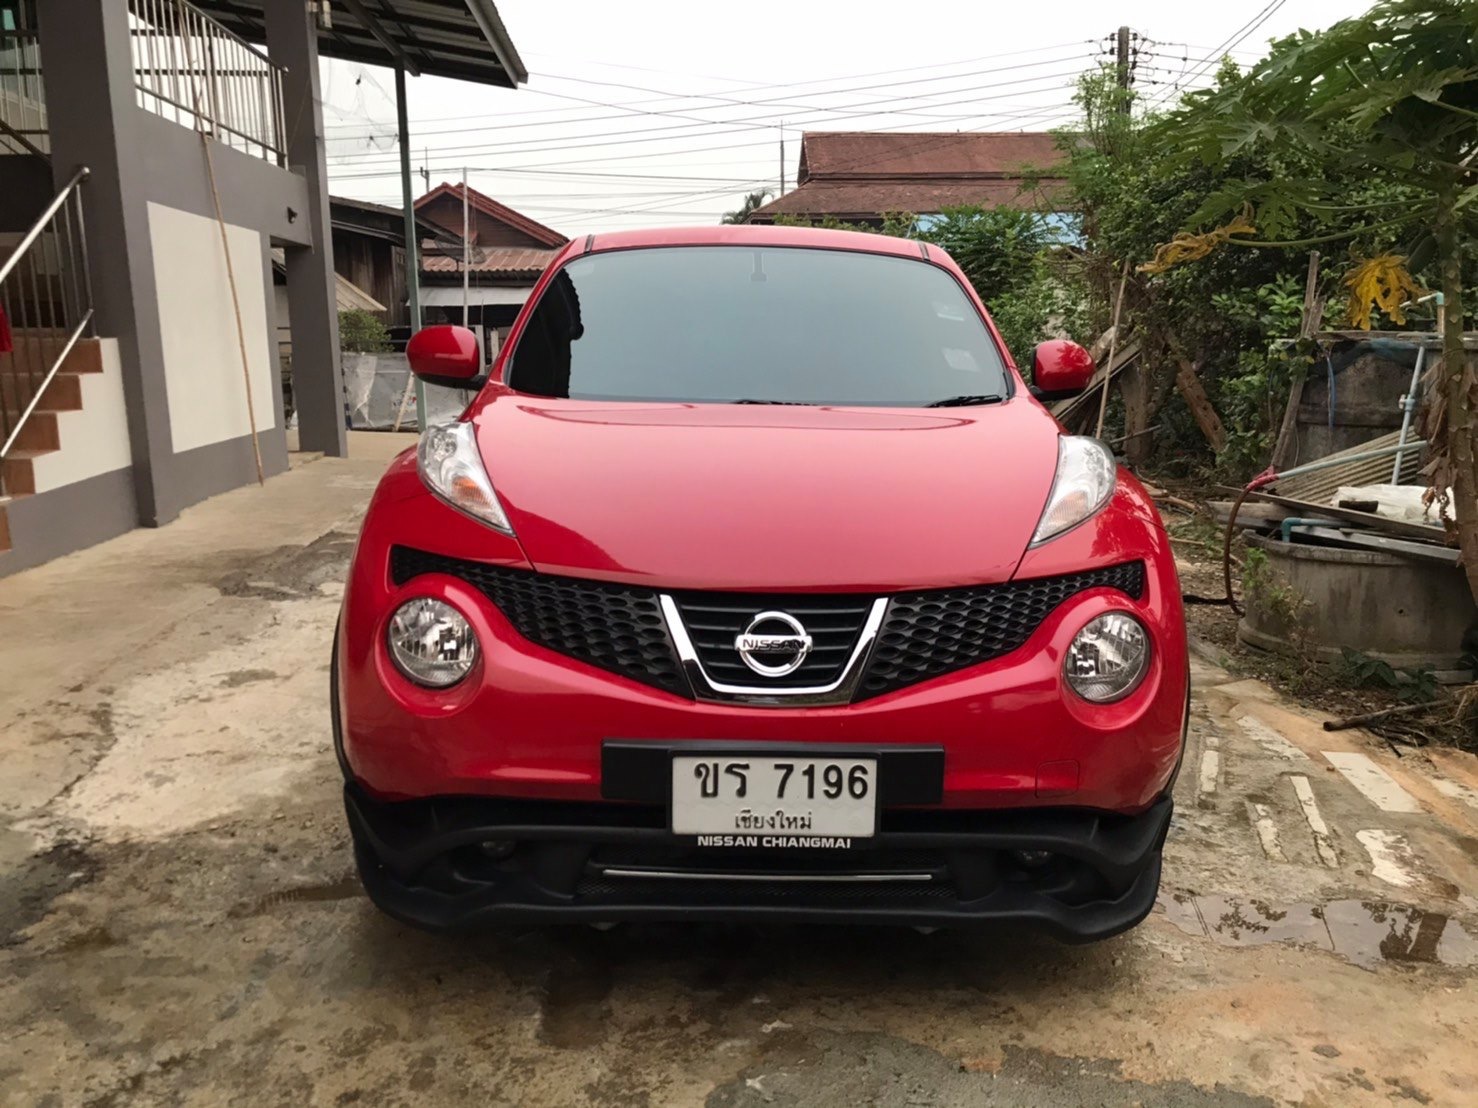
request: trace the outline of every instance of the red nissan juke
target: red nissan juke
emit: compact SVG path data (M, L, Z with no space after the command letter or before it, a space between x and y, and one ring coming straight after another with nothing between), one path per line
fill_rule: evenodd
M834 921L936 926L1019 920L1073 941L1106 938L1142 921L1155 900L1188 710L1188 666L1181 596L1168 539L1148 494L1099 441L1065 434L1040 402L1082 391L1094 371L1086 351L1062 340L1040 345L1028 388L960 268L936 247L879 235L741 226L595 235L569 243L543 275L487 374L470 331L428 326L409 345L410 364L425 380L477 390L461 420L430 429L391 465L375 492L356 548L334 647L332 715L358 869L371 899L392 917L430 929L462 929L497 922L675 920Z

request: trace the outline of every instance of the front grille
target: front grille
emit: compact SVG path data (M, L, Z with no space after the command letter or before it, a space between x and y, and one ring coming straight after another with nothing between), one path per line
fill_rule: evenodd
M1109 587L1138 599L1144 588L1144 563L1134 562L1063 576L1009 582L1001 584L895 595L890 602L858 692L858 698L881 694L1001 656L1022 646L1050 613L1069 597L1092 588Z
M632 679L681 695L690 694L658 603L655 590L554 576L443 556L397 546L391 552L391 578L398 584L422 573L443 573L468 581L489 597L523 637L538 645Z
M680 695L692 695L661 611L658 592L647 588L561 577L458 559L398 546L391 551L391 576L398 585L421 573L445 573L467 581L485 593L527 640L595 666ZM1107 586L1138 600L1146 582L1143 562L1133 562L1074 574L991 585L893 595L853 699L879 695L1002 656L1021 647L1059 604L1084 590ZM839 678L860 637L874 598L855 594L774 594L691 592L672 595L706 673L714 682L778 690L828 685ZM794 673L778 678L756 675L740 660L733 641L759 612L774 609L798 618L815 641L812 652Z
M872 599L851 594L827 595L692 594L672 596L705 671L715 683L778 689L826 686L838 680L854 650L872 605ZM796 671L781 678L759 675L743 663L735 647L735 637L744 632L757 614L770 610L784 612L799 621L813 638L813 648Z

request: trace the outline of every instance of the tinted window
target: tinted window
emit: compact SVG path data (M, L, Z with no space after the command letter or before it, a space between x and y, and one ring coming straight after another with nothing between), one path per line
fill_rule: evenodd
M1001 356L974 306L949 273L920 260L835 250L723 246L637 249L590 255L573 260L546 289L513 353L506 381L514 389L539 395L594 399L733 401L742 399L815 404L915 406L962 394L1002 395L1007 388Z

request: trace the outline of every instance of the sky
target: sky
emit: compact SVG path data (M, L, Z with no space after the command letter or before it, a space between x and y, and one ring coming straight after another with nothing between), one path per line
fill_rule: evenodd
M995 0L913 0L903 5L860 4L853 0L794 0L751 7L699 0L497 0L498 9L531 77L516 91L429 77L407 78L414 190L460 179L466 166L470 185L568 236L635 227L711 224L755 190L794 186L800 135L805 130L963 131L1046 130L1073 122L1072 91L1078 74L1110 60L1118 25L1134 32L1135 84L1147 104L1162 103L1209 80L1224 53L1245 65L1262 54L1268 40L1358 14L1369 5L1356 0L1232 0L1217 4L1180 0L1122 0L1114 6L1081 0L1033 4ZM393 76L390 70L325 60L321 82L332 193L399 205L400 191Z

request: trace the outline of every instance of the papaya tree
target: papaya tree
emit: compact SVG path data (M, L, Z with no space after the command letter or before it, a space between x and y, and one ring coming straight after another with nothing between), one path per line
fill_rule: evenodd
M1306 247L1388 230L1410 245L1410 270L1418 267L1415 256L1433 256L1446 302L1438 409L1445 409L1438 464L1431 475L1439 495L1451 486L1457 536L1470 588L1478 596L1478 381L1464 349L1465 295L1462 245L1478 226L1478 5L1473 0L1384 0L1365 14L1316 32L1302 31L1274 43L1268 55L1244 74L1186 98L1181 107L1155 125L1160 138L1188 162L1222 164L1255 150L1276 162L1324 167L1318 174L1278 174L1225 182L1207 199L1177 243L1168 244L1162 262L1203 255L1210 248ZM1283 237L1303 213L1314 213L1335 230L1293 242ZM1366 271L1386 290L1406 288L1396 257ZM1352 197L1345 186L1352 175L1386 186L1380 203ZM1215 232L1192 234L1213 221L1224 224Z

